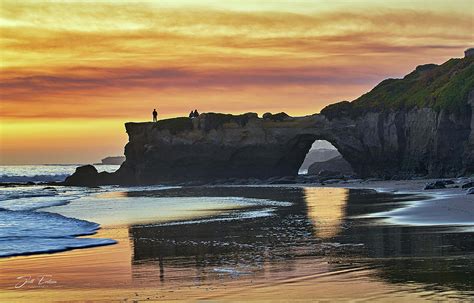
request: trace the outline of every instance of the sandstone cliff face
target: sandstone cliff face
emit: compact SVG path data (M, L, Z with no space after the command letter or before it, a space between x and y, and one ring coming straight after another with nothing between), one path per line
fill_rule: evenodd
M341 153L351 164L356 172L361 176L398 177L402 178L414 175L420 175L433 177L446 176L454 176L473 172L473 152L472 119L473 108L472 104L459 113L450 113L444 110L438 112L430 108L403 110L395 112L370 112L355 119L351 122L345 120L355 126L348 134L352 137L349 144L343 142L338 148ZM359 158L354 160L350 153L350 149L357 149ZM331 123L343 123L344 120L334 119ZM335 138L336 143L339 138Z
M345 117L329 119L323 115L318 114L302 117L286 117L282 119L263 119L252 113L237 116L209 113L194 119L178 118L160 121L156 123L126 123L126 129L130 139L125 148L126 161L116 173L99 175L96 184L150 184L196 180L202 181L229 178L263 178L296 175L314 140L327 140L333 144L360 177L397 177L402 178L414 175L437 177L442 176L455 176L474 172L474 157L473 153L474 139L474 93L470 94L469 106L463 111L455 114L426 108L394 112L371 112L353 119Z
M470 92L469 96L468 103L470 106L471 115L470 122L470 130L469 137L466 143L465 144L463 161L463 165L467 173L468 172L473 173L474 171L474 89Z
M280 121L258 118L256 114L251 113L237 116L210 113L201 115L193 120L185 118L173 121L160 121L156 123L127 123L126 128L129 135L129 142L125 148L126 161L118 173L133 177L127 181L138 183L156 183L169 181L206 180L235 177L240 178L256 177L261 178L280 176L296 175L300 166L316 137L314 126L323 123L324 118L316 115L299 118L288 117ZM169 123L169 127L163 127L162 123Z

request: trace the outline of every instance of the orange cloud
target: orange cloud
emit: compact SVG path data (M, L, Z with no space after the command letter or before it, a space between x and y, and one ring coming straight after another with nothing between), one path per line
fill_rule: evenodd
M249 1L202 1L200 7L192 6L193 2L181 1L166 6L160 2L149 1L132 5L118 1L101 3L55 2L4 2L0 15L0 85L2 140L2 162L10 160L20 139L13 135L25 118L44 122L66 119L73 121L87 120L112 124L118 121L148 119L150 108L159 107L161 116L183 115L195 108L206 111L248 112L285 111L297 115L317 112L329 103L355 98L386 77L402 76L419 64L432 62L439 63L458 55L473 42L474 8L471 1L434 2L429 10L416 0L412 6L396 2L380 5L368 0L342 6L334 2L301 0L296 7L291 1L259 6ZM38 134L30 134L30 138L37 148L60 141L48 135L37 141ZM72 122L69 131L86 137L82 123ZM111 132L113 128L98 130L102 136L115 137ZM65 144L81 148L77 143L64 139ZM90 159L91 155L85 152L81 160Z

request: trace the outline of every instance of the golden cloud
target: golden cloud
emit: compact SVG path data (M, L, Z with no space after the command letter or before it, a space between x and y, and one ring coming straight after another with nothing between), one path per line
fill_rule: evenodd
M162 2L146 1L136 4L119 1L109 2L18 2L3 1L0 13L0 96L1 100L0 115L8 120L73 118L78 119L116 119L138 120L148 116L148 109L157 105L165 116L185 114L193 107L202 111L259 112L285 110L292 114L315 113L329 103L345 99L353 99L384 78L404 75L419 64L432 62L439 63L450 57L462 55L462 51L474 42L474 10L470 1L433 2L430 10L416 0L411 6L396 2L380 5L368 0L354 4L331 1L286 1L258 6L252 1L209 1L197 7L187 0L165 6Z

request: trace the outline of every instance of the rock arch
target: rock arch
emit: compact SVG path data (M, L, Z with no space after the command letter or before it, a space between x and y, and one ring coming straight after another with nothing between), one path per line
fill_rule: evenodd
M291 117L283 113L275 115L267 114L261 119L254 113L231 115L211 113L202 114L197 118L174 118L151 123L125 123L129 141L125 148L126 160L116 173L102 173L92 177L93 171L88 169L86 178L96 184L157 184L165 182L201 181L232 178L266 178L280 176L295 176L314 140L326 140L336 147L360 177L404 178L415 175L432 176L454 176L474 173L474 130L471 125L474 121L472 94L468 110L456 113L425 108L387 112L381 111L366 112L357 116L316 114L302 117ZM66 180L66 184L81 185L80 171Z
M176 181L233 178L265 178L296 175L305 157L315 140L326 140L335 146L345 158L355 161L359 159L357 147L352 144L355 140L349 135L347 126L336 123L319 114L301 117L292 117L280 114L276 115L279 119L273 119L267 113L265 118L259 118L254 112L237 116L211 113L206 113L193 120L192 126L182 127L187 121L176 118L173 125L180 131L174 131L171 127L163 128L159 123L127 123L126 128L130 140L126 147L127 159L118 174L133 176L135 182L140 184ZM170 124L170 120L164 123Z

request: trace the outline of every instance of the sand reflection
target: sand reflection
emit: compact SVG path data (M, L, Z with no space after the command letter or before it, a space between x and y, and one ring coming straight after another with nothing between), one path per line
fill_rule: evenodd
M308 187L303 189L308 210L308 216L313 223L314 227L314 236L323 239L328 239L336 236L341 230L341 225L345 215L345 210L349 195L349 190L342 188L314 188Z

